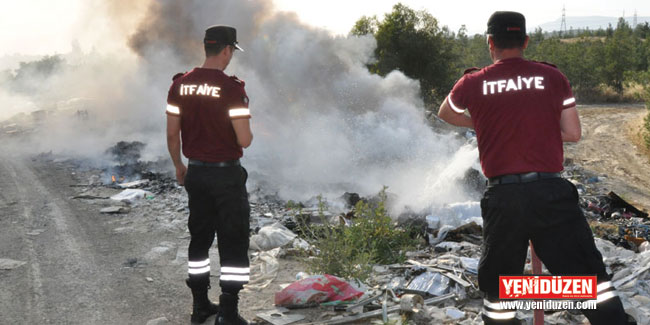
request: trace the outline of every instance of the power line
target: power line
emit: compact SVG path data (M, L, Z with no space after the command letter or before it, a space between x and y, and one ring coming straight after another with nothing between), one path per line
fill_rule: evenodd
M563 5L562 8L562 22L560 25L560 35L561 37L563 33L566 33L566 6Z

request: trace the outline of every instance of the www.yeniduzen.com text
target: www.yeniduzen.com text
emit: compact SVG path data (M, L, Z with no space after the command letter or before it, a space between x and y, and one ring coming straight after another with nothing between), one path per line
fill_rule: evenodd
M514 300L510 301L500 301L499 303L502 309L523 310L543 309L552 310L582 309L596 309L597 304L595 300L576 301L558 300L546 300L538 301L528 300L524 301L518 300Z

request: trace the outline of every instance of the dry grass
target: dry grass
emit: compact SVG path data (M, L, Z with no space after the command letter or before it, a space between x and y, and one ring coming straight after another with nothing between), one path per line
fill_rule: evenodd
M627 138L636 146L638 151L645 156L650 163L650 148L646 147L645 142L643 136L644 129L643 127L645 114L643 116L637 119L633 120L627 122L627 126L625 127L626 133Z
M586 37L577 37L565 39L560 39L560 42L565 43L575 43L583 40L588 41L600 41L604 42L606 38L607 37L593 36L590 36Z

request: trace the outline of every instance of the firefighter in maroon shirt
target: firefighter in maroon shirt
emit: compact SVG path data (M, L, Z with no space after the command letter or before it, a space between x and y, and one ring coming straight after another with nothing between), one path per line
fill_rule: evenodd
M177 181L184 186L188 194L190 214L188 224L191 237L188 254L188 278L186 282L192 291L193 303L192 323L203 323L210 315L217 314L215 324L248 324L238 313L238 293L249 280L250 272L248 256L250 210L246 188L247 172L240 164L239 158L243 156L243 149L251 145L252 137L249 120L251 116L248 107L248 98L244 89L244 82L223 72L230 62L236 49L243 50L237 45L235 28L225 26L212 26L206 30L204 41L206 57L203 65L187 73L176 75L170 88L167 101L167 137L168 149L176 170ZM220 259L220 282L221 292L219 307L208 299L210 265L208 252L214 240L216 232ZM187 169L181 158L181 141L183 153L189 160Z
M514 275L523 273L529 239L533 243L536 252L551 273L561 275L597 275L597 310L581 310L592 324L625 324L627 317L606 271L600 253L595 246L591 230L578 204L578 194L573 184L561 177L560 173L563 169L563 142L577 142L581 136L581 129L573 95L567 79L554 65L522 59L527 43L524 15L513 12L495 12L488 21L488 42L493 64L482 69L471 69L457 82L439 109L439 116L450 124L476 129L481 165L489 185L480 204L484 223L482 253L479 267L479 288L485 295L482 317L486 324L519 324L514 310L502 309L499 303L498 275ZM465 110L469 110L470 116L464 114Z

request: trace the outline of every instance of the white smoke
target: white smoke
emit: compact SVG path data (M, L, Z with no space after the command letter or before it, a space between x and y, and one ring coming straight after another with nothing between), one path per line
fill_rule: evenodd
M74 128L62 127L58 136L53 136L38 148L52 147L61 149L62 134L84 145L62 147L83 148L83 152L96 152L119 140L138 140L148 143L149 156L165 156L164 131L164 109L167 90L174 74L201 64L203 53L201 42L205 28L216 23L237 27L239 42L246 52L237 52L226 72L245 80L253 116L252 125L255 138L252 146L246 150L243 162L251 174L249 189L262 184L286 199L303 200L318 194L336 198L346 191L363 195L374 194L384 186L398 197L396 211L408 206L417 211L433 205L467 200L476 195L465 190L460 180L477 159L477 153L473 146L462 147L465 141L453 135L436 133L425 120L423 103L419 96L419 83L396 71L384 77L369 73L365 65L373 60L375 42L372 37L335 37L326 31L301 24L293 13L273 13L271 2L266 0L227 0L215 2L189 1L151 1L136 31L123 38L139 57L117 53L104 54L56 77L58 85L64 89L80 89L96 100L94 131L85 126L83 142ZM108 15L120 15L107 9Z

